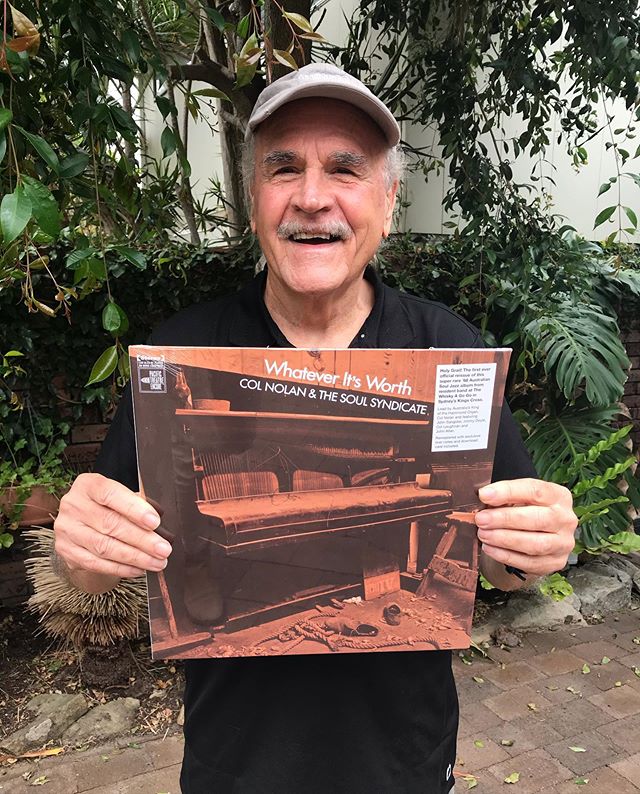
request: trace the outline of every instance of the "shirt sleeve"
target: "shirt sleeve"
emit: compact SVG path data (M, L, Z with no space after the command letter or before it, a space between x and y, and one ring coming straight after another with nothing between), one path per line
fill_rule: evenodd
M492 477L493 482L538 476L529 453L525 445L518 427L505 397L502 408L493 466ZM473 347L485 347L481 335L477 333Z
M94 466L94 471L123 484L134 491L138 491L138 477L131 386L127 383L115 415Z
M529 477L537 478L538 476L528 451L521 436L519 429L508 405L505 399L503 404L498 432L492 477L492 481L508 480Z

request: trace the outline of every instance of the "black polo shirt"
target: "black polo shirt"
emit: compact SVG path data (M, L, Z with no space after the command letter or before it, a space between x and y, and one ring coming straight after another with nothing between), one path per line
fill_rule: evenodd
M458 706L449 651L429 651L185 661L185 753L181 781L184 794L405 794L445 794L454 784ZM266 274L261 273L239 293L183 310L154 331L149 344L185 346L291 347L269 314L263 299ZM375 305L350 346L356 348L482 347L479 331L443 305L402 293L382 284L372 268L365 275L375 287ZM137 490L137 472L131 398L127 388L94 470ZM536 475L511 414L506 406L502 414L492 479L496 480Z

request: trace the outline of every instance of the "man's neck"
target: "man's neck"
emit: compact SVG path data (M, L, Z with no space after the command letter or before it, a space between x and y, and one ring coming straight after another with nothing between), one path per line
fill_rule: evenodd
M328 348L347 348L371 312L375 299L374 286L364 277L343 292L326 296L302 295L290 293L284 289L268 273L264 295L265 304L272 318L289 342L296 347L313 349Z

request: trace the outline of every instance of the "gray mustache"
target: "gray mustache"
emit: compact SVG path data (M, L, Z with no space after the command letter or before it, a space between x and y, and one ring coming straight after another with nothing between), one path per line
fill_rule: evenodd
M352 232L349 226L340 222L326 222L321 225L317 224L311 225L293 221L280 224L277 230L278 237L282 239L287 239L291 236L297 234L314 235L329 235L344 240L348 239L352 236Z

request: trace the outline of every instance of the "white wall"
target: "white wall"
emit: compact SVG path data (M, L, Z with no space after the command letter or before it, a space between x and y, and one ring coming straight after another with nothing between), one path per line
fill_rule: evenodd
M550 145L544 156L535 160L528 157L521 157L511 163L515 182L532 184L550 212L561 216L558 223L569 224L589 239L601 240L619 227L618 216L594 230L595 218L601 210L618 202L618 189L617 185L598 198L598 192L601 184L617 174L614 150L605 146L611 139L610 129L606 128L584 146L588 153L588 163L576 170L564 142L556 143L561 124L555 115L551 121ZM410 174L407 181L408 193L411 204L407 212L406 226L409 230L431 233L448 233L443 223L448 220L456 220L442 211L442 200L450 184L446 167L439 173L430 173L426 181L421 173ZM405 130L405 139L413 145L428 146L438 158L442 151L435 145L433 131L412 127ZM640 190L630 178L620 180L621 188L620 201L640 215ZM607 109L612 116L611 129L626 128L630 115L621 101ZM513 118L508 121L505 132L507 136L516 136L527 127L523 121ZM640 162L630 159L622 171L640 171ZM640 141L631 141L621 145L633 155ZM598 128L605 123L605 109L601 104L598 109ZM536 183L531 183L531 173L535 166L537 176L543 175L543 179ZM623 232L622 239L632 241L633 237ZM631 226L623 215L623 228ZM492 145L488 136L485 142L491 152Z
M206 118L196 121L189 115L189 129L187 145L187 152L192 168L191 182L195 199L201 199L210 187L210 179L222 179L222 164L220 138L217 132L217 114L215 110L215 100L207 97L197 97ZM158 159L162 158L161 137L165 124L160 113L155 105L152 94L149 90L146 94L142 112L145 118L144 130L147 142L147 152L150 158ZM182 119L184 108L184 94L176 92L176 99L180 119ZM211 88L208 83L193 82L192 91Z

